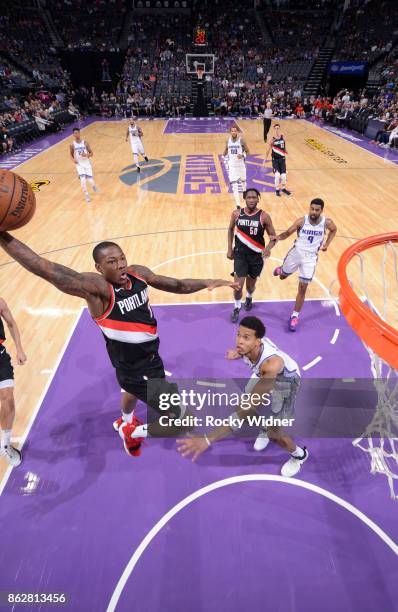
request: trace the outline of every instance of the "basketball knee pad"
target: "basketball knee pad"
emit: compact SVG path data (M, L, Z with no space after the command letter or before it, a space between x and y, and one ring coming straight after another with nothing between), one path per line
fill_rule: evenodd
M274 175L274 182L276 189L279 185L281 175L277 170Z
M287 176L286 173L282 173L284 174L281 174L281 181L283 186L286 185Z

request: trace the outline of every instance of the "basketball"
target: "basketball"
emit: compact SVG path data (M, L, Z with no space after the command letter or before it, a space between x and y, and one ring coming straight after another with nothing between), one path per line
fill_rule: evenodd
M35 212L36 206L35 196L30 185L20 176L10 171L4 169L0 171L0 231L14 230L20 228L29 222L32 218Z

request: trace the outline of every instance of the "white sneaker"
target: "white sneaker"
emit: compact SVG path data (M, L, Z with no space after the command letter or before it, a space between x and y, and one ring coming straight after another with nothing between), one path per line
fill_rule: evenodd
M4 457L8 463L14 467L18 466L21 464L22 460L22 453L17 449L12 446L5 446L4 448L0 449L0 456Z
M305 454L302 458L298 458L291 456L289 460L282 466L281 471L282 476L290 478L295 476L300 470L303 463L307 460L309 455L308 451L305 446L302 450L303 450Z
M253 446L254 450L259 451L265 450L266 449L268 445L270 440L269 439L267 432L261 429L255 441Z

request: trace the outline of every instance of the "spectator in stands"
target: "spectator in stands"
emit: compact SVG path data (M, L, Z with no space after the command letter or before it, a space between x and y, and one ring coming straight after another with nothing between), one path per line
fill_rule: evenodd
M14 141L9 134L8 129L4 126L2 126L1 131L1 135L0 133L1 138L2 152L5 153L11 153L13 149L14 143Z

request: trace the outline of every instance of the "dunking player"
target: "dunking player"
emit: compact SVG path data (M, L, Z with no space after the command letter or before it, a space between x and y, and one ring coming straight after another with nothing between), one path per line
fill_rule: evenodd
M228 170L228 174L234 196L237 209L240 209L239 182L242 186L243 193L246 189L246 171L245 156L249 154L248 148L243 138L238 137L238 128L234 126L230 128L230 136L226 144L223 154Z
M13 369L10 357L6 350L4 343L6 338L2 318L6 323L14 341L17 351L17 363L22 366L27 359L22 347L19 330L17 324L12 315L4 299L0 298L0 425L1 429L0 452L0 456L5 458L11 466L18 466L22 460L22 453L11 445L11 432L15 416L15 407L13 391L14 385L14 380Z
M65 293L85 299L92 317L104 335L109 356L112 364L115 368L118 382L125 391L122 397L122 417L113 424L123 439L126 452L132 455L138 454L141 441L148 433L146 426L141 426L139 439L132 441L131 436L137 424L133 412L137 399L147 402L147 387L149 379L164 379L165 375L162 360L158 354L159 342L157 331L157 323L149 304L148 295L148 285L164 291L179 294L193 293L205 288L210 290L222 286L235 288L237 284L222 280L176 279L154 274L148 267L136 265L128 266L124 253L117 244L110 242L99 243L93 250L93 256L97 273L79 273L71 269L42 258L27 246L6 232L0 232L0 246L14 259L29 271L46 280ZM175 416L180 416L183 408L176 407ZM153 408L158 409L155 397ZM156 430L156 422L151 426ZM152 434L150 425L148 434Z
M73 133L74 139L70 146L70 154L73 161L76 165L76 170L80 179L85 198L87 202L91 201L87 188L86 180L87 178L94 192L98 193L99 190L94 181L92 166L89 158L93 157L93 153L89 144L87 141L81 139L79 128L74 128Z
M320 197L311 200L309 214L296 220L289 229L276 236L276 240L284 240L292 234L297 232L297 237L292 248L288 252L281 266L276 267L273 274L283 280L299 269L299 283L294 310L288 324L290 331L296 331L300 312L304 302L307 289L314 275L318 259L319 250L326 251L337 232L337 228L334 222L329 218L325 218L322 214L324 207L324 202ZM328 230L327 240L323 243L326 230Z
M277 196L281 196L281 191L286 195L290 196L291 192L286 187L287 178L286 173L286 156L287 152L286 147L286 141L280 131L280 124L276 123L274 126L274 135L271 140L267 150L266 156L267 160L271 151L272 151L272 165L274 174L275 192Z
M271 392L272 402L271 408L273 417L280 419L292 418L294 413L294 405L300 382L300 373L298 365L289 355L278 349L274 343L265 338L266 330L261 320L255 317L249 316L243 318L238 329L236 341L236 350L230 349L226 355L228 359L236 359L243 358L244 363L251 369L252 375L245 389L246 393L256 394L261 397ZM255 444L256 450L265 449L271 439L292 456L282 465L281 472L282 476L293 477L298 473L309 454L306 448L297 446L291 437L287 435L279 425L275 425L263 430L258 437ZM231 426L224 426L216 428L205 436L177 440L178 451L185 457L191 455L193 462L215 442L239 428L235 424L237 418L246 420L248 416L257 415L258 403L251 406L249 410L240 408L230 417Z
M140 172L140 167L138 155L142 155L147 163L148 160L144 148L142 140L143 134L142 129L137 125L135 121L136 117L132 116L127 130L126 137L126 143L129 137L133 155L133 159L138 173Z
M265 248L264 229L270 237L275 237L275 232L270 215L257 206L261 195L256 188L249 188L243 195L246 206L232 213L228 230L228 246L227 257L234 261L234 276L240 287L234 291L235 304L231 317L232 322L238 322L240 312L243 287L246 279L246 299L244 305L245 310L249 311L252 307L252 296L256 285L256 281L263 269L264 259L268 257L271 249L276 242L273 238ZM233 250L233 241L235 233L235 245Z

